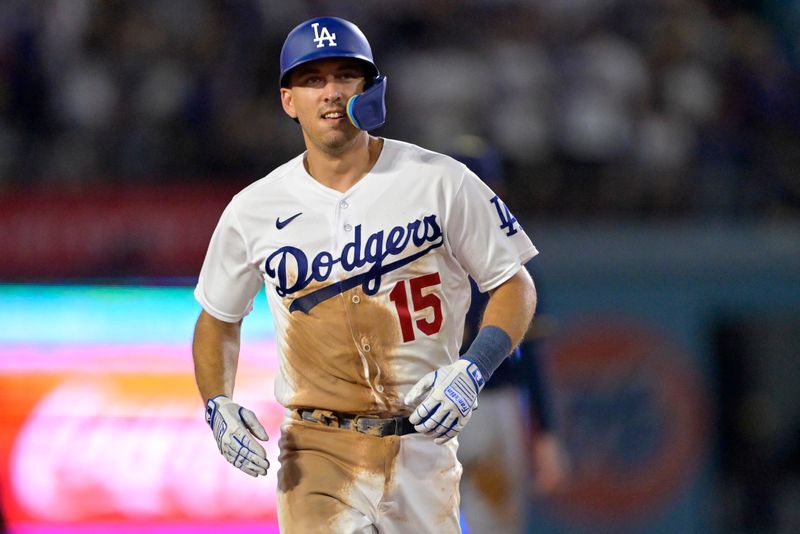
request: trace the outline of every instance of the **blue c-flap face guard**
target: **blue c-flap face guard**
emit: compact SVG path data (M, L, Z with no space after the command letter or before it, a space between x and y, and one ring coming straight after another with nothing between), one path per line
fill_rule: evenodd
M385 75L380 75L372 85L362 93L353 96L348 100L346 111L349 119L353 125L362 130L369 131L380 127L385 123L386 117L385 95L387 82Z

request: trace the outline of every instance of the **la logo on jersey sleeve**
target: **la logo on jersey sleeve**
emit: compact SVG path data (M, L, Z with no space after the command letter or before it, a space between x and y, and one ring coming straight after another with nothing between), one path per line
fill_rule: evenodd
M500 228L505 231L507 236L509 237L517 233L520 227L517 224L517 220L510 211L506 204L496 195L489 200L493 203L500 221Z

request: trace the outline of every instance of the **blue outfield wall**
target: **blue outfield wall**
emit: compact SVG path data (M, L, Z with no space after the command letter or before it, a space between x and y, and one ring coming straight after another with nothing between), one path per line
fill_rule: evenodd
M591 222L567 226L529 223L525 226L541 253L528 265L541 290L541 312L555 325L546 345L561 433L574 464L572 483L557 496L531 501L530 533L626 533L722 532L715 516L719 509L716 398L720 378L716 370L715 326L726 317L800 316L800 226L683 225L623 226Z

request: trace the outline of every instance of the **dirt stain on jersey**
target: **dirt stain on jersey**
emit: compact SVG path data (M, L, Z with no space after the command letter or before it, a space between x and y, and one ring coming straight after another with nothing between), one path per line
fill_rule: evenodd
M296 388L288 407L312 407L344 412L366 414L395 415L402 405L391 363L394 351L400 341L399 326L393 312L362 292L362 288L358 287L318 304L307 314L298 311L291 314L283 342L284 368ZM314 284L292 297L298 297L320 288L323 284ZM284 302L288 307L292 299L287 297Z
M399 323L395 313L364 293L361 286L341 295L354 343L368 365L373 395L376 400L375 405L370 412L382 417L390 417L401 414L405 408L401 396L397 390L397 381L393 363L396 349L401 342Z

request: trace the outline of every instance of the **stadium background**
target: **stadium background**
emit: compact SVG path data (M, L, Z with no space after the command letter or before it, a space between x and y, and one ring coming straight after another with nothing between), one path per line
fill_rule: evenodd
M277 55L286 31L307 17L329 13L353 20L367 32L379 66L389 77L387 125L376 133L447 152L456 134L480 135L502 153L507 179L507 201L542 252L531 268L547 293L547 312L554 327L546 347L561 432L575 464L574 479L558 496L531 499L530 532L795 532L800 530L800 401L795 386L800 357L800 4L789 0L735 1L665 0L268 1L264 0L38 1L6 0L0 4L0 495L5 526L10 532L273 531L275 478L253 483L220 461L203 422L191 375L190 335L198 309L190 294L213 226L230 195L303 149L296 125L284 116L276 97ZM270 400L276 353L263 297L246 326L240 394L265 420L275 439L280 411Z

